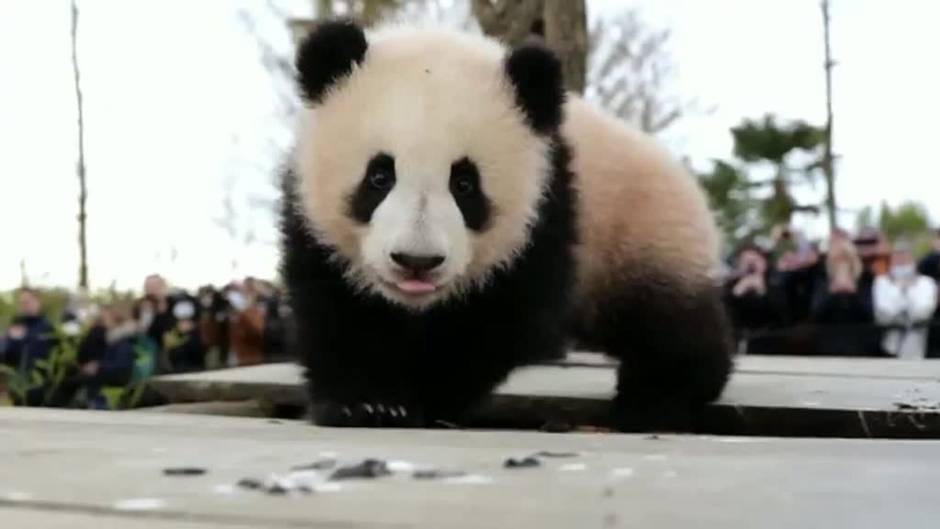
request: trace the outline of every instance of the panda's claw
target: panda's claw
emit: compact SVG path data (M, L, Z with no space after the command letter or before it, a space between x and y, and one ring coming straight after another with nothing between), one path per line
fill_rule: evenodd
M346 403L339 403L327 401L320 401L312 406L312 415L315 423L324 426L347 427L393 427L398 428L421 427L421 414L403 404L374 401Z

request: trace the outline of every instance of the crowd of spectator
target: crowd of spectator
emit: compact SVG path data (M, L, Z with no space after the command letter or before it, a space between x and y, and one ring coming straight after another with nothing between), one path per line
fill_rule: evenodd
M288 310L275 284L249 277L218 288L208 285L193 292L170 288L159 274L146 277L141 298L97 304L77 301L51 319L43 310L40 292L24 287L16 292L16 315L5 330L0 329L0 398L19 404L70 407L116 407L107 398L107 387L126 397L128 388L152 375L255 364L286 359L285 341ZM905 241L890 242L876 229L865 229L854 235L838 230L831 234L823 250L810 242L798 231L785 227L777 229L768 245L747 244L738 249L730 262L723 295L733 320L741 351L750 354L776 354L886 356L908 359L940 357L940 311L938 307L938 282L940 278L940 229L935 233L929 253L917 262L911 244Z
M54 318L44 314L39 291L23 287L16 292L16 315L6 330L0 332L0 396L19 404L64 407L115 407L105 399L104 388L117 388L119 394L134 382L156 374L185 372L221 367L250 365L284 358L285 307L278 290L273 284L250 277L227 285L220 289L207 285L194 293L170 288L160 275L151 275L144 280L143 295L138 300L97 304L77 300Z
M853 236L846 231L836 230L830 236L824 250L811 243L799 232L788 227L777 228L767 248L752 244L743 246L735 253L725 288L725 299L734 322L741 349L752 354L804 354L896 357L906 359L940 357L940 311L938 307L938 282L940 278L940 229L935 233L929 253L917 263L911 242L900 240L890 244L877 229L864 229Z

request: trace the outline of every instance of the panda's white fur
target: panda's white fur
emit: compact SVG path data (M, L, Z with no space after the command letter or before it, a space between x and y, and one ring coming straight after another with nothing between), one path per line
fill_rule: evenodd
M563 135L572 147L572 165L578 197L578 243L575 247L578 297L581 315L590 314L593 305L630 282L645 281L650 272L667 268L676 281L675 288L700 289L712 283L719 258L719 239L703 193L688 171L647 135L604 113L572 94L565 108Z
M547 140L533 134L517 110L501 64L506 50L493 40L455 32L396 28L372 33L365 63L330 91L323 104L305 109L296 163L300 174L300 195L313 231L346 258L350 277L361 287L377 291L401 303L425 307L484 280L493 269L510 264L523 247L549 170ZM571 94L565 108L564 136L573 148L573 168L579 200L577 260L578 292L585 309L632 273L660 266L675 269L691 288L705 284L718 259L718 241L704 197L689 173L650 138ZM447 188L449 164L464 154L479 162L485 192L494 202L497 219L483 234L468 233ZM375 212L375 221L363 227L354 223L344 209L344 198L361 178L365 161L381 148L394 151L400 182ZM441 287L432 297L403 296L385 283L393 277L388 256L393 249L447 255L440 276Z
M321 104L304 110L296 163L300 175L299 194L315 235L331 244L346 261L350 278L363 288L372 289L400 303L421 308L482 283L493 270L508 265L524 246L549 172L547 140L533 133L516 107L503 68L504 49L492 40L446 31L418 31L396 28L369 34L370 46L363 64L332 89ZM355 224L346 213L345 198L362 177L363 168L370 157L382 149L394 152L398 181L366 227ZM495 221L481 234L469 233L447 187L451 162L466 155L479 164L483 189L493 203ZM389 255L393 250L446 255L438 277L439 289L429 296L405 296L387 284L394 280Z

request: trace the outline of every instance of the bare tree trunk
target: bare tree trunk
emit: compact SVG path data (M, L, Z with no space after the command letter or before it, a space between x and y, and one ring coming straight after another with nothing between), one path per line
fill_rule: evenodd
M313 8L314 8L314 18L325 18L331 16L333 12L333 4L332 0L315 0Z
M472 10L485 34L498 38L510 47L518 46L530 38L544 38L545 44L557 54L562 63L567 88L582 94L585 85L588 42L588 35L585 0L473 0Z
M77 56L77 34L78 12L76 0L71 0L71 55L77 106L78 148L77 172L79 180L79 212L78 216L79 228L80 263L79 270L79 288L86 291L89 285L88 278L87 249L86 226L87 219L86 206L87 199L86 172L84 154L83 97L80 84L80 74Z
M546 0L544 6L544 34L547 45L558 55L561 60L567 88L578 93L583 93L585 87L588 44L588 36L585 0Z
M534 34L539 34L543 24L544 0L472 0L472 12L485 34L499 39L510 47L517 47Z
M29 287L29 281L26 268L26 263L25 259L21 259L19 265L20 263L20 287Z
M377 23L386 15L393 13L405 4L406 0L312 0L313 14L315 19L323 19L333 17L341 9L345 16L352 18L361 24L368 27Z
M824 65L826 82L826 100L827 120L825 130L825 141L824 148L823 169L826 181L826 205L830 232L837 227L836 213L835 180L832 146L833 114L832 107L832 69L835 64L831 56L830 35L829 0L821 0L821 8L823 17L824 31L825 61Z
M394 6L394 0L393 2L378 0L364 0L358 19L365 26L371 26L380 20L384 10Z

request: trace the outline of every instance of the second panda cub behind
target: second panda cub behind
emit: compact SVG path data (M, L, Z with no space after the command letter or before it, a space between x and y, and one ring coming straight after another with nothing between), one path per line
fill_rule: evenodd
M511 50L486 37L447 31L394 28L367 34L352 22L334 21L318 25L301 45L297 56L298 84L306 103L284 188L282 270L295 320L295 347L306 369L315 422L327 425L370 426L422 426L437 420L457 421L518 366L533 358L557 355L573 335L621 360L612 419L623 430L690 428L702 406L720 395L731 367L731 334L712 276L718 262L718 238L703 195L689 174L648 138L565 92L559 62L547 49L531 45Z

